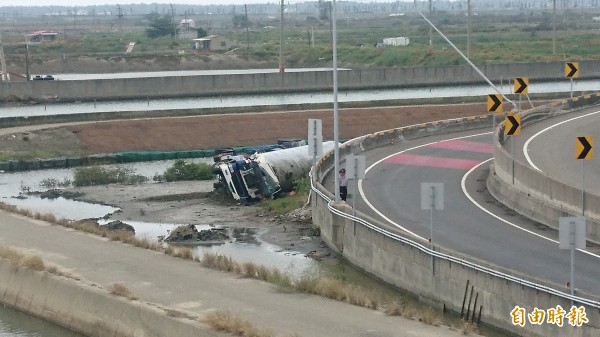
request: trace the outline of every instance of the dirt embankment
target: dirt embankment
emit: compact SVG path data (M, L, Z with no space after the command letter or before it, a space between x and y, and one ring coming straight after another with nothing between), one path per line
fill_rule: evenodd
M190 117L97 122L33 131L22 130L17 133L11 133L1 136L2 140L0 151L15 152L47 151L71 155L125 151L210 149L225 147L272 144L279 139L294 138L306 139L307 133L307 120L311 118L323 120L323 135L325 139L333 139L333 114L331 110L308 110L302 111L235 114ZM341 109L339 115L340 139L348 139L379 131L418 123L484 114L486 107L482 104L463 104L458 105L404 106L373 108Z

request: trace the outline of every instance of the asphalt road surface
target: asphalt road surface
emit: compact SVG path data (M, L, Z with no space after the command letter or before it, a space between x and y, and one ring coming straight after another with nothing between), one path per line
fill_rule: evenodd
M427 241L431 235L431 224L433 224L433 243L439 245L478 259L485 260L503 268L513 270L522 275L549 282L559 289L569 292L565 286L570 278L570 259L569 250L558 250L557 232L539 224L534 223L495 203L484 191L488 163L481 164L492 157L491 136L490 132L475 131L415 140L408 140L394 146L376 150L373 154L367 156L368 166L377 163L368 169L366 179L360 183L365 200L357 203L359 209L374 214L387 221L398 230L410 233L418 240ZM578 289L594 295L600 295L600 263L599 256L577 251L576 255L575 284ZM432 222L430 212L421 210L421 182L440 183L444 184L444 211L434 211ZM480 209L477 205L490 209L493 216ZM465 176L465 191L461 185Z

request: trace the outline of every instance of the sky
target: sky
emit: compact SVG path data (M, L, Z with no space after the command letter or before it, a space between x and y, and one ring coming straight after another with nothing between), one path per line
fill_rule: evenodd
M243 4L264 3L279 3L279 0L120 0L75 0L77 1L69 0L2 0L0 3L1 6L48 6L52 5L59 6L76 6L99 5L114 5L118 4L125 5L133 3L144 3L148 4L153 3L163 3L186 4L198 5L215 4L229 5L234 4L239 5ZM361 2L390 2L394 0L381 0L377 1L367 0L357 0ZM286 3L291 2L296 2L299 0L293 1L284 0ZM400 0L403 1L413 1L411 0Z

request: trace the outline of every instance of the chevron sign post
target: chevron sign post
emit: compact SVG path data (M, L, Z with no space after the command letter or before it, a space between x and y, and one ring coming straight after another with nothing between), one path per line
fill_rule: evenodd
M515 94L519 94L519 100L518 109L517 113L521 111L521 101L522 95L527 95L528 93L528 89L529 79L526 77L518 77L514 78L514 92Z
M571 93L570 97L573 98L573 79L579 77L579 62L566 62L565 65L565 69L564 71L565 77L570 79L571 85Z
M519 115L513 114L511 115L507 115L505 119L505 134L508 136L519 136L521 131L521 122L520 124L521 119Z
M505 119L505 135L508 136L519 136L521 132L521 119L520 115L516 114L508 114ZM514 186L515 161L514 156L514 141L511 137L511 147L512 169L512 182Z
M499 94L489 94L487 97L487 111L490 112L495 112L502 113L503 111L503 105L502 103L503 95Z
M581 215L584 216L585 210L585 193L584 189L585 185L584 172L584 161L593 159L593 138L590 134L586 136L578 136L576 139L576 159L581 161Z

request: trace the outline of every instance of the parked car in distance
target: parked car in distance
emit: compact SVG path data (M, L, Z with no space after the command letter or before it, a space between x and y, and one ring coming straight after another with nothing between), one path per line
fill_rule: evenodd
M36 75L31 79L36 80L55 80L55 78L51 75L47 75L43 76L39 75Z

